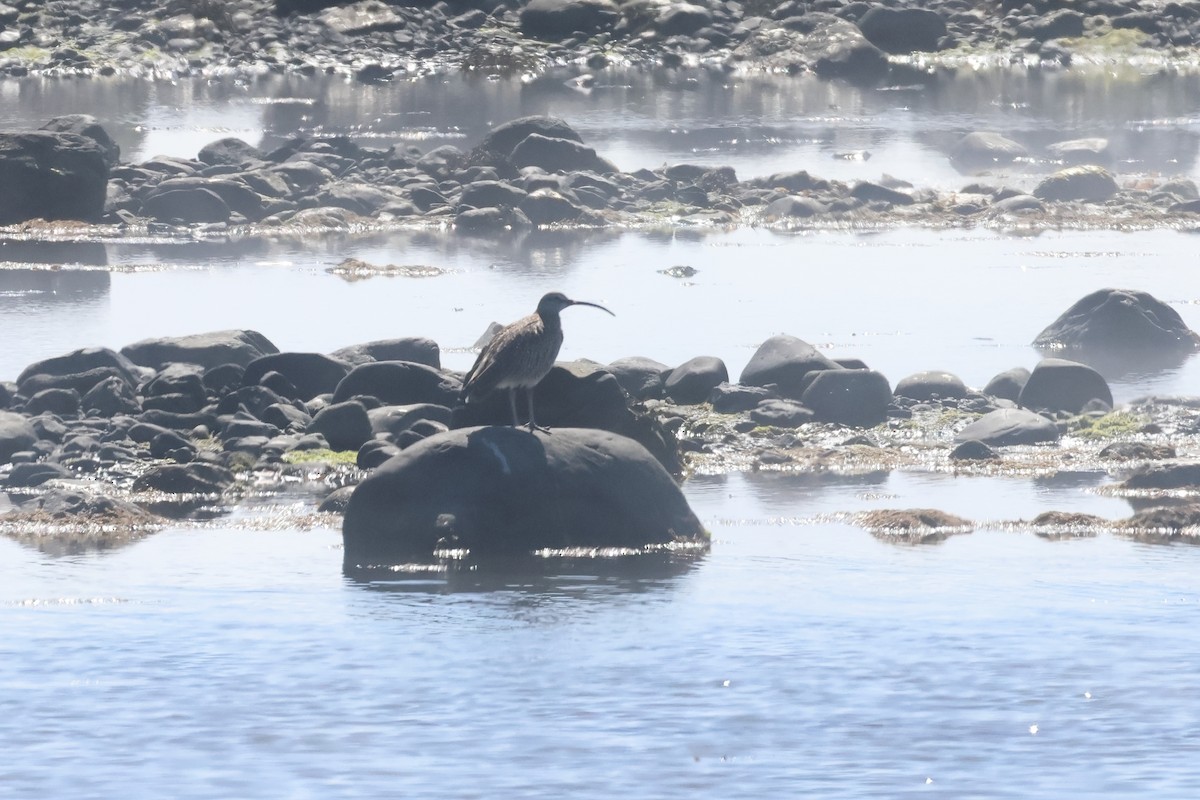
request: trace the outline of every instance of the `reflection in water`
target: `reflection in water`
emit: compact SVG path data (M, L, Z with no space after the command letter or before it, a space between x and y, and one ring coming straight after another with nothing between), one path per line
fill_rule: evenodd
M626 556L489 558L486 562L467 562L445 559L436 564L416 564L398 568L345 568L343 573L350 584L373 591L411 593L470 593L504 591L528 595L558 595L584 597L647 592L669 587L678 579L696 569L704 560L703 554L652 553Z
M9 239L0 238L0 264L8 262L20 264L45 265L63 265L104 266L108 264L107 247L101 242L61 242Z
M1043 357L1068 359L1088 365L1101 374L1106 380L1127 383L1135 383L1156 377L1182 368L1196 354L1181 348L1173 349L1166 348L1132 351L1106 350L1090 348L1059 349L1055 348L1039 348Z
M74 305L102 298L109 293L111 282L111 274L104 270L38 270L18 269L0 269L0 314L7 309L19 310L23 313L42 307L62 305Z

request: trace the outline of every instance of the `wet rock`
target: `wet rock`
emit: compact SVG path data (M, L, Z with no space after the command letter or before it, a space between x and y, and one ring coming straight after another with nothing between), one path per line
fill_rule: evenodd
M992 203L991 210L994 214L1017 214L1030 212L1039 213L1046 211L1046 205L1038 198L1032 195L1024 194L1015 194Z
M352 365L333 357L318 353L285 352L265 355L249 363L246 367L242 379L244 385L258 384L268 372L275 372L286 378L294 388L298 399L306 401L321 394L334 392L340 382L350 371Z
M0 133L0 184L6 188L0 195L0 225L8 225L32 219L98 221L103 214L107 195L108 167L105 151L96 140L79 134L39 131L23 133Z
M207 369L226 364L236 364L244 367L257 358L279 352L278 348L260 333L250 330L227 330L174 337L151 338L128 345L120 350L122 354L135 364L158 369L175 362L195 364Z
M855 83L870 84L884 77L889 69L886 56L879 48L869 42L856 25L828 13L810 12L802 16L760 25L749 31L747 37L731 52L734 61L748 61L767 70L781 70L790 72L811 71L822 77L842 78Z
M1106 288L1089 294L1075 303L1036 337L1033 344L1042 348L1062 347L1102 351L1149 351L1164 350L1189 352L1200 349L1200 337L1188 327L1177 311L1149 294L1141 291Z
M502 554L521 554L546 548L595 547L641 548L648 545L708 541L705 532L668 472L645 449L632 440L600 430L561 428L552 434L502 427L457 429L419 442L379 467L356 488L346 508L343 532L346 568L432 558L435 549L468 549L474 557Z
M618 7L610 0L531 0L518 11L521 31L527 35L548 40L559 40L576 33L590 34L612 28L620 18Z
M660 398L663 394L664 375L670 372L671 368L660 362L646 357L627 357L611 362L606 368L628 394L636 400Z
M1042 180L1033 191L1034 196L1047 201L1077 201L1099 203L1106 201L1118 192L1119 188L1112 174L1105 168L1092 165L1083 165L1063 169Z
M858 181L850 191L850 196L866 202L880 202L895 205L912 205L915 201L913 196L903 191L869 181Z
M1175 489L1200 488L1200 463L1190 462L1160 463L1144 465L1136 470L1120 484L1122 489L1160 489L1164 490Z
M85 413L106 417L111 417L123 414L136 414L142 411L142 407L129 383L119 377L113 376L100 381L82 397L81 406Z
M548 188L541 188L530 193L520 202L519 209L533 225L543 226L578 220L584 212L583 208L558 192Z
M527 192L505 181L488 180L475 182L465 185L458 201L463 205L477 208L498 207L515 207L526 197Z
M1169 445L1163 445L1137 441L1117 441L1105 446L1097 455L1101 459L1121 461L1144 461L1163 460L1177 457L1175 448Z
M426 403L408 405L384 406L368 410L368 414L373 435L396 437L422 420L437 422L448 426L452 423L453 413L450 407Z
M939 49L939 41L947 32L945 20L935 11L921 8L892 8L881 5L874 5L858 20L857 25L869 42L885 52L895 54L907 54L915 51L924 52L933 52Z
M1111 409L1113 401L1111 390L1103 377L1094 369L1084 364L1063 359L1047 358L1035 366L1018 399L1018 403L1023 407L1038 410L1044 409L1080 413L1091 401L1099 401Z
M664 7L654 20L654 26L659 35L663 37L678 36L690 36L713 24L713 15L708 9L701 5L685 2L676 2Z
M19 505L16 519L25 519L31 521L58 520L69 519L73 522L93 522L131 526L151 524L159 518L131 502L92 493L68 489L52 489L40 493Z
M169 464L157 466L136 479L132 487L135 492L153 491L171 494L221 494L235 483L235 477L231 471L219 465L200 461L184 464Z
M1029 20L1018 26L1018 35L1027 36L1041 42L1056 39L1081 37L1084 33L1084 14L1076 10L1065 8L1062 8Z
M1132 532L1143 532L1153 538L1163 535L1174 537L1185 531L1193 531L1193 537L1200 528L1200 503L1188 503L1180 505L1160 506L1140 511L1119 523L1119 527Z
M376 361L355 366L338 385L333 395L333 402L337 403L357 397L371 396L386 404L397 405L424 403L452 406L456 404L462 383L427 365L403 361Z
M92 140L98 145L103 153L105 162L111 170L120 160L120 147L115 143L101 124L94 116L87 114L71 114L53 118L41 126L40 130L59 133L67 133L76 134Z
M355 366L373 361L406 361L426 365L438 370L441 366L439 345L434 340L423 337L405 337L393 339L381 340L349 346L335 351L331 354L333 358Z
M220 432L220 438L226 442L233 440L254 437L260 437L264 439L269 439L280 434L280 429L272 424L255 418L248 418L244 416L237 416L226 420Z
M490 130L472 154L472 161L489 162L497 158L508 160L516 146L533 133L548 138L569 140L582 144L582 138L568 123L559 118L547 116L534 115L518 118L499 125Z
M694 404L706 402L715 387L729 379L727 367L721 358L709 356L700 356L691 359L671 370L663 382L663 393L677 404Z
M848 369L818 371L801 396L801 403L814 411L817 420L859 427L871 427L886 420L888 406L892 398L892 389L886 377L874 370Z
M324 498L318 507L318 512L324 513L343 514L356 487L352 486L347 486L336 489Z
M1010 164L1017 159L1026 157L1029 153L1023 145L998 133L982 131L976 131L966 135L953 146L950 156L955 165L961 169L975 170Z
M363 1L324 10L319 17L320 21L331 30L340 35L353 36L382 31L393 31L405 27L406 23L404 18L395 8L378 0L361 0Z
M242 166L248 163L261 162L265 156L262 151L239 138L233 137L226 137L210 143L201 148L196 158L207 165Z
M43 462L23 463L15 464L9 473L6 480L7 486L11 488L30 488L39 486L50 480L70 478L71 474L67 469L56 463Z
M795 428L815 420L815 414L813 410L794 400L782 399L763 399L750 412L750 417L753 422L762 425L784 428Z
M592 171L602 173L614 173L618 171L612 163L598 156L594 149L572 139L547 137L537 133L531 133L514 148L511 154L511 161L516 168L537 167L548 172Z
M6 411L0 411L0 463L7 463L14 453L27 450L38 440L38 435L29 421L22 415Z
M185 463L193 461L198 451L196 447L187 439L175 431L165 430L150 440L149 447L150 454L155 458L173 460L179 463Z
M999 454L994 449L984 442L974 439L958 443L951 451L948 457L953 461L973 461L994 460L999 458Z
M401 196L387 187L380 187L359 181L338 181L322 188L315 199L319 206L345 209L361 216L369 217L376 216L384 208L401 200Z
M724 382L713 388L708 399L714 410L719 413L730 414L748 411L758 406L761 401L772 398L771 390L759 387Z
M1021 392L1030 377L1030 371L1022 367L1017 367L1000 373L993 377L984 387L983 393L994 397L1017 402Z
M1051 420L1026 409L998 409L987 414L963 428L955 437L954 441L960 444L974 439L992 447L1035 444L1046 442L1056 442L1061 437L1058 428Z
M897 383L894 392L896 396L909 398L920 401L927 401L935 399L957 399L969 395L969 390L958 376L945 371L925 371L908 376Z
M371 439L363 444L358 451L355 465L362 469L374 469L401 452L401 448L389 442L378 439ZM344 505L342 511L344 512Z
M308 428L312 418L307 412L290 405L282 403L276 403L268 406L261 411L261 418L263 422L270 424L281 430L295 430L302 431Z
M742 372L738 382L747 385L768 387L774 385L780 395L794 399L800 399L810 380L810 374L821 370L842 369L837 363L821 354L813 346L796 337L783 334L770 337L760 345Z
M340 451L347 450L357 450L373 436L372 426L367 410L362 403L352 400L329 405L317 413L308 427L309 432L322 434L329 443L331 449Z
M767 222L792 218L807 218L828 213L830 207L815 198L790 195L772 201L766 205L762 213Z
M227 363L205 369L203 373L203 383L206 389L218 396L223 396L235 391L242 386L245 367L240 364Z
M74 389L62 388L49 388L38 392L31 396L25 405L24 412L29 415L35 415L48 412L61 416L74 416L79 412L81 398L79 392Z
M1108 139L1100 137L1092 137L1058 142L1047 146L1046 150L1048 154L1070 166L1087 165L1109 165L1112 160Z

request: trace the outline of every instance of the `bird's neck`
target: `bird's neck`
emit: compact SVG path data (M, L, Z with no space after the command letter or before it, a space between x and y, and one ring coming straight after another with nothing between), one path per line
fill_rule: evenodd
M537 315L541 318L544 328L548 331L554 331L561 330L561 320L559 315L555 313L540 313Z

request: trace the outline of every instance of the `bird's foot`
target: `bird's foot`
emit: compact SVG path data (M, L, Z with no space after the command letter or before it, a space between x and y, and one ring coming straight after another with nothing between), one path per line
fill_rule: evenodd
M525 426L531 434L537 431L550 435L551 431L548 427L537 425L535 422L531 421Z

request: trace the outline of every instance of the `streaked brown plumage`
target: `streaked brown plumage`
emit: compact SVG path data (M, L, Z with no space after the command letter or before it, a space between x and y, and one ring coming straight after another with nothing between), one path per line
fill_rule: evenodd
M553 367L563 340L563 335L559 313L571 305L586 305L612 313L609 309L594 303L572 300L559 292L551 292L542 297L535 312L502 328L482 349L475 363L464 379L461 398L468 402L482 397L498 389L507 389L514 426L521 425L516 410L516 389L526 389L529 416L528 425L531 432L537 427L534 417L533 389Z

